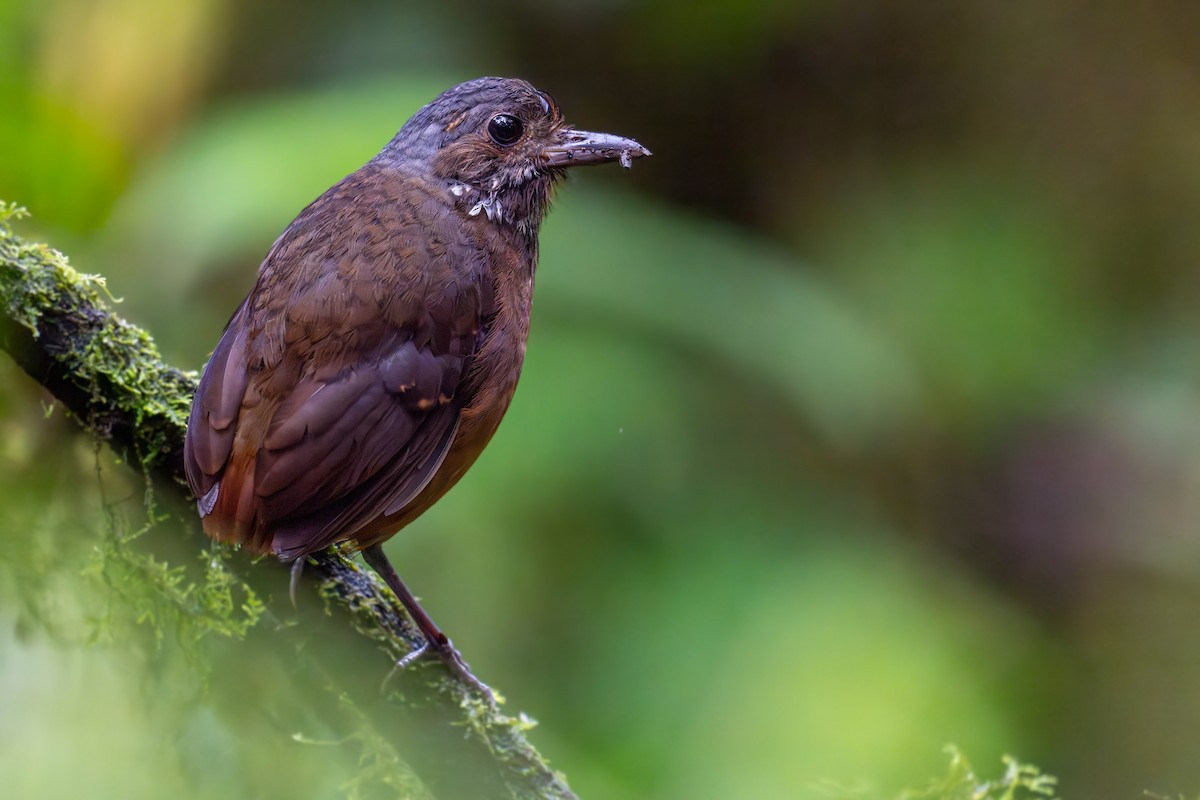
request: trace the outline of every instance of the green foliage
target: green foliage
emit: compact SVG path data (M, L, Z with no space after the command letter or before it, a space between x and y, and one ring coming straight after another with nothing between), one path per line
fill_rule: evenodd
M1000 777L985 780L979 777L966 757L956 748L952 746L947 749L952 760L946 776L933 781L923 790L902 792L898 800L1033 800L1037 798L1054 798L1057 781L1055 777L1044 774L1035 766L1022 763L1008 755L1003 757L1004 773Z
M361 750L358 762L359 769L338 787L344 800L365 800L376 797L380 789L384 788L401 800L434 800L434 796L421 784L410 767L396 751L396 747L377 732L371 722L348 695L329 685L328 690L335 694L340 708L358 722L357 730L341 741L335 742L315 740L301 734L292 735L293 740L301 744L315 747L328 746L340 746L348 742L357 742Z
M1042 772L1039 768L1006 755L1001 759L1005 769L1000 777L987 779L980 777L965 755L957 747L950 745L945 749L951 760L945 775L933 779L922 789L902 791L893 797L897 800L1037 800L1041 798L1056 798L1057 779ZM843 786L835 783L828 782L815 788L815 796L840 800L871 800L882 796L869 790Z
M266 608L253 589L230 570L228 563L229 546L213 542L197 556L203 565L199 577L193 576L185 566L175 566L137 548L136 541L151 530L149 526L133 532L121 532L120 517L111 516L112 522L101 541L95 562L85 573L99 577L123 606L122 611L139 624L148 626L161 646L166 637L184 653L196 657L201 640L212 634L241 640L262 619ZM97 621L97 634L113 639L111 604L107 616Z
M914 384L920 387L922 406L917 412L968 437L988 435L996 425L1043 405L1081 377L1107 350L1106 333L1098 323L1100 300L1081 278L1080 246L1073 222L1044 200L1031 198L1037 183L1026 176L939 162L899 171L888 190L870 194L851 192L830 202L811 245L830 266L835 282L890 335L894 346L905 354Z

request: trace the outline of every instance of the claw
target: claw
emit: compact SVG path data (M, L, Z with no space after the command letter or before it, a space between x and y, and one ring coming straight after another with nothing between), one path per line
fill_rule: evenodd
M428 639L398 660L381 685L381 693L386 694L398 674L432 651L441 659L446 666L460 681L468 684L482 695L494 709L498 707L495 695L488 685L475 676L458 651L445 637L435 644Z
M381 693L386 695L392 682L396 676L416 661L428 651L430 647L430 643L427 639L418 647L412 650L396 662L385 678L380 689Z
M297 609L296 593L303 570L306 557L302 556L295 559L292 563L289 585L289 596L293 609Z
M486 698L490 706L497 708L497 702L494 694L488 685L481 681L471 670L458 651L446 638L443 644L434 648L448 668L464 682L470 685ZM410 653L403 660L410 658L414 654ZM428 641L424 649L428 649Z

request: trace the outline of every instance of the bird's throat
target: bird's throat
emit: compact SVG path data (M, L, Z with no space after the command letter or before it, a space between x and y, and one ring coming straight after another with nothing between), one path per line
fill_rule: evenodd
M453 203L468 216L484 216L493 223L511 227L526 237L535 238L549 205L551 193L555 180L550 176L536 176L515 185L499 178L494 178L485 185L480 186L452 180L447 182L446 189Z

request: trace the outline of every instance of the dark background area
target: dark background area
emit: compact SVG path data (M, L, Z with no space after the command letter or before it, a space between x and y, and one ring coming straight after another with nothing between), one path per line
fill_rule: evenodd
M635 137L655 152L627 173L611 168L571 176L546 223L526 373L506 425L462 485L388 546L391 558L482 676L543 724L533 737L583 797L796 797L821 779L868 783L887 793L942 771L941 745L955 741L981 767L1010 752L1060 776L1063 796L1112 798L1196 792L1200 727L1200 534L1200 225L1200 7L1185 3L727 2L465 3L438 9L387 2L0 0L0 196L31 209L21 231L61 247L79 270L105 274L127 317L151 329L169 361L198 370L274 236L319 192L370 157L418 107L451 84L483 74L520 75L551 93L578 126ZM329 796L340 777L278 772L280 762L324 760L352 774L357 767L268 723L280 692L259 694L240 715L208 699L186 663L163 667L161 651L134 636L96 636L114 616L136 618L87 567L108 514L137 516L141 484L94 449L7 361L0 366L0 775L26 796L227 796L276 780L299 796ZM192 762L227 765L199 781Z

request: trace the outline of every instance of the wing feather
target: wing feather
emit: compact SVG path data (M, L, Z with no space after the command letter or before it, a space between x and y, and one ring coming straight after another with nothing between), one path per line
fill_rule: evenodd
M234 424L237 420L249 376L245 368L246 330L233 325L243 311L239 307L203 372L199 389L191 410L185 444L185 469L190 484L198 497L205 498L213 488L231 454L235 432Z
M347 539L410 504L428 484L451 446L464 402L459 389L492 312L485 257L473 241L445 236L434 255L421 243L428 235L428 226L419 224L420 194L406 205L390 195L381 199L351 177L308 208L278 240L262 266L258 284L231 321L202 376L189 423L186 453L188 476L210 534L289 558ZM353 211L361 203L370 203L370 215Z

